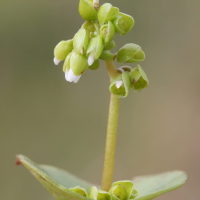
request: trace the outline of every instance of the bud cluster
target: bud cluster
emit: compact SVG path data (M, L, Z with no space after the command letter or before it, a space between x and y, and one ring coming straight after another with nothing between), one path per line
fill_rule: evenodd
M66 81L77 83L84 72L88 69L95 70L99 68L100 64L99 59L104 60L111 60L117 58L117 62L122 63L131 63L140 62L145 59L145 55L140 46L132 43L124 45L115 55L110 52L115 46L114 38L115 34L126 35L131 30L135 23L132 17L119 11L119 8L113 6L109 3L103 4L98 11L96 1L90 0L80 0L79 5L79 12L81 16L85 21L79 31L74 36L72 40L62 41L54 48L54 63L57 65L60 61L64 60L63 71L65 74ZM120 97L126 97L128 94L131 87L136 91L139 91L148 86L148 80L146 75L139 65L133 69L125 67L119 68L121 74L113 80L110 86L110 91L114 94Z
M103 191L104 190L99 190L94 186L91 188L90 193L89 195L86 190L80 187L70 188L70 190L83 196L95 200L127 200L136 198L138 196L138 192L134 189L133 190L134 186L133 183L130 181L120 181L113 183L113 184L109 192Z

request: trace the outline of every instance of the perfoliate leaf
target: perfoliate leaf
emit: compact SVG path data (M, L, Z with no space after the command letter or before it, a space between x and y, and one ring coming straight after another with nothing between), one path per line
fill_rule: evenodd
M90 199L82 196L70 190L69 189L69 188L73 188L79 186L83 188L89 193L92 186L88 183L82 180L77 178L69 173L63 170L59 169L55 167L44 165L38 165L33 162L26 157L22 155L18 155L17 157L18 163L22 163L32 174L57 200L92 200Z
M172 171L174 172L170 172L154 175L137 177L134 179L132 181L134 185L134 189L138 191L138 196L133 200L151 200L163 194L171 191L176 189L180 187L184 184L187 179L187 174L181 171Z

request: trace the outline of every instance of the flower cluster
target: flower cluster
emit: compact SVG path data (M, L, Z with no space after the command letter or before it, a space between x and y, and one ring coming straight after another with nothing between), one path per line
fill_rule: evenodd
M106 192L102 190L98 190L95 186L92 187L90 191L90 194L88 194L86 190L80 187L70 188L70 190L83 196L95 200L126 200L133 199L138 196L138 192L132 188L134 188L132 181L117 181L119 182L114 182L109 192Z
M131 63L140 62L145 59L145 55L140 46L132 43L124 45L115 55L110 52L115 46L114 38L115 34L126 35L131 30L135 23L133 18L129 15L119 12L118 8L113 6L109 3L103 4L98 10L93 4L93 0L80 0L79 5L79 13L85 21L79 31L75 34L73 39L65 41L61 41L54 49L54 62L57 66L60 61L64 60L63 71L65 74L65 78L67 81L77 83L84 72L88 69L95 70L99 68L100 64L99 59L107 61L117 58L117 62L122 63ZM129 67L123 67L119 69L122 74L114 79L110 86L110 91L119 97L126 97L128 94L131 87L136 91L139 91L148 86L149 82L146 75L140 66L137 66L134 70Z

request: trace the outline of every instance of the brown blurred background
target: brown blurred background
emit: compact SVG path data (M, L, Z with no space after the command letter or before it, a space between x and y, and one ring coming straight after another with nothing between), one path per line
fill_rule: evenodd
M53 60L53 49L60 40L72 38L83 22L78 12L78 0L0 0L0 7L0 125L0 158L1 162L0 177L1 199L10 200L54 200L24 167L16 167L14 163L16 154L24 154L38 163L44 163L60 167L88 181L100 184L102 175L109 99L109 79L103 61L98 71L88 71L83 75L78 84L66 83L62 69L62 64L54 67ZM178 190L157 198L159 200L179 199L184 200L200 200L200 194L200 141L200 77L200 0L131 0L108 0L114 5L120 8L120 10L133 16L136 22L132 31L125 38L117 35L115 39L117 43L113 53L126 43L132 42L140 45L146 54L146 59L141 65L146 72L150 81L150 87L140 93L131 92L127 98L121 100L114 180L130 179L134 176L158 173L178 169L186 171L189 177L186 185ZM102 5L106 0L100 0Z

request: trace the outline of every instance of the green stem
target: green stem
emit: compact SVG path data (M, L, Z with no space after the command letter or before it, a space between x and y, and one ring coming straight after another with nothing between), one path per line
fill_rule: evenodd
M108 120L107 133L106 144L105 155L104 166L102 182L102 190L107 191L109 191L111 187L113 179L114 164L115 156L116 143L117 131L118 118L119 108L119 98L115 95L111 94L110 103L109 113ZM116 77L116 74L117 76L119 72L118 72L113 63L113 61L105 61L108 70L109 76L110 74L111 79Z

